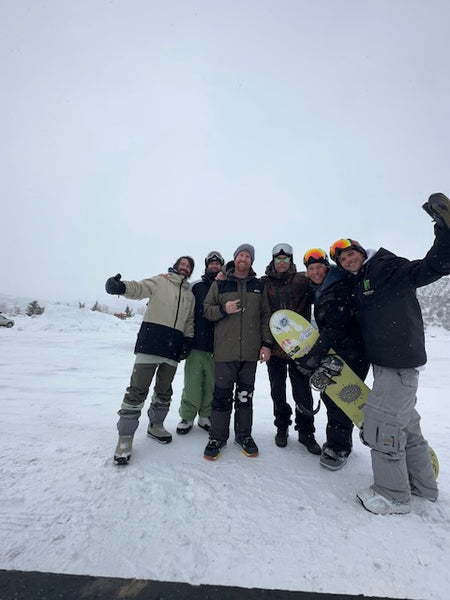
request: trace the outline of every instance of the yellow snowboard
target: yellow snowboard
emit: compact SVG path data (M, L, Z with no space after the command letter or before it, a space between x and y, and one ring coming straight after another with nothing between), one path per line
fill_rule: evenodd
M331 348L327 354L335 356L339 365L339 373L332 376L330 382L323 390L352 421L360 429L363 422L363 407L371 390ZM273 313L270 320L270 329L275 340L289 357L295 360L308 353L317 341L319 333L305 318L291 310L283 309ZM434 473L436 479L439 472L439 462L433 449L429 447ZM310 379L314 382L314 376Z

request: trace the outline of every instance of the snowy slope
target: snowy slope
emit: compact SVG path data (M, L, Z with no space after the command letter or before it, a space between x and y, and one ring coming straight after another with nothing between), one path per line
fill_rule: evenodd
M0 422L1 468L0 513L0 568L30 570L255 587L435 600L447 599L449 586L450 476L447 467L450 457L450 432L447 385L450 332L438 328L427 332L429 364L421 379L419 402L423 431L438 454L441 465L439 502L433 504L414 497L411 515L382 517L369 514L355 501L355 491L371 483L370 454L354 435L354 451L347 465L339 472L327 472L297 441L292 430L287 449L276 448L266 367L258 366L255 400L254 436L260 448L260 458L248 459L231 442L214 464L201 458L208 434L196 426L188 436L175 435L184 369L180 366L174 384L174 403L165 424L174 434L173 443L164 447L147 438L145 417L136 435L133 457L127 467L116 467L111 460L116 441L117 411L133 365L133 347L141 316L123 322L109 315L61 305L47 305L43 316L32 318L18 315L13 329L0 328L0 383L3 417ZM318 442L324 442L325 410L316 416Z

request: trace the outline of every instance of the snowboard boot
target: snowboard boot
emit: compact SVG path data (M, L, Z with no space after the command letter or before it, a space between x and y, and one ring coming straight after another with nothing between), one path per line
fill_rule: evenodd
M320 465L329 470L335 471L340 469L346 464L348 456L344 451L336 451L329 447L324 444L321 455L320 460Z
M246 456L251 457L256 457L259 455L259 451L258 447L251 436L236 435L235 440L235 444L241 447L242 451Z
M126 465L131 457L132 448L133 436L119 436L118 442L114 454L114 462L118 465Z
M199 416L198 419L198 426L208 432L210 429L211 424L210 421L209 417L203 417Z
M370 486L369 488L360 491L355 495L359 501L366 510L375 514L383 515L392 514L406 514L410 512L410 506L409 502L405 503L401 503L388 499L374 491Z
M314 434L307 434L299 433L299 443L303 444L310 453L316 455L320 455L322 451L319 445L315 439Z
M432 218L438 225L447 227L450 230L450 201L443 193L435 193L430 196L427 202L422 205L422 207Z
M218 459L222 448L226 447L227 443L226 441L220 441L216 439L210 439L204 450L204 458L208 460L213 461Z
M178 425L176 430L177 434L181 434L183 435L189 433L191 430L193 426L193 421L191 420L182 419Z
M172 440L172 436L164 427L163 423L155 424L157 423L150 423L148 427L147 432L148 437L155 439L158 442L162 444L169 444Z
M279 427L278 426L277 431L275 438L275 443L277 447L283 448L287 446L288 438L288 429L283 427Z

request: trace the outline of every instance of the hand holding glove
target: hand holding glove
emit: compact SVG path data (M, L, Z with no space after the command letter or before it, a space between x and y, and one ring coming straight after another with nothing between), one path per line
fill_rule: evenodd
M120 295L124 294L126 290L126 286L121 280L121 274L117 274L116 276L108 278L106 282L105 287L107 293L113 295Z

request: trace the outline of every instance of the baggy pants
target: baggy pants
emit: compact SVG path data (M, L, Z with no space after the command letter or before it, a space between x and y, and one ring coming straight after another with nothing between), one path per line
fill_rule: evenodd
M292 424L291 416L293 411L287 400L286 394L287 390L286 382L288 374L291 384L292 392L292 396L295 403L295 429L306 435L310 435L315 432L313 411L313 399L308 377L304 376L297 368L295 364L292 360L287 360L273 355L267 363L267 366L273 404L274 424L277 428L286 429ZM301 411L303 407L310 414Z
M422 434L420 426L420 416L415 408L419 374L416 369L394 369L373 365L374 384L364 408L363 438L371 448L372 466L374 478L373 490L387 498L399 502L409 502L411 490L425 498L437 498L438 488L435 480L427 443Z
M210 352L194 349L192 349L184 364L184 384L179 411L181 418L187 420L194 420L197 414L201 417L210 417L214 388L214 374L215 372L213 354Z
M162 424L169 410L173 391L172 384L177 367L164 363L157 364L135 363L131 377L130 384L127 388L119 412L119 420L117 424L117 428L120 436L133 435L138 427L140 415L146 401L153 378L156 372L155 385L150 407L147 414L151 423Z
M229 429L232 409L234 404L234 427L235 435L251 436L253 413L253 393L257 365L257 361L235 361L231 362L215 362L215 383L211 414L211 427L209 433L209 438L227 442L229 435Z

